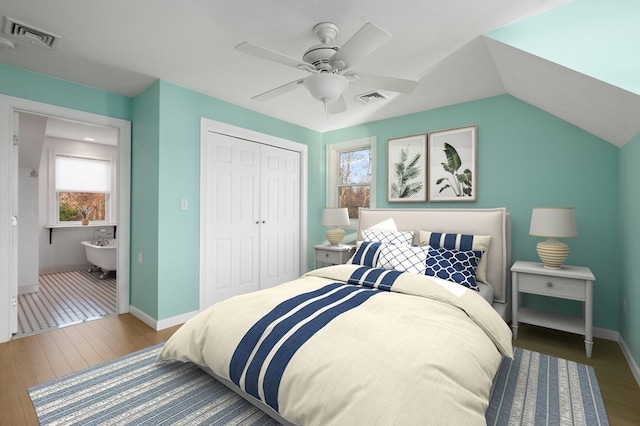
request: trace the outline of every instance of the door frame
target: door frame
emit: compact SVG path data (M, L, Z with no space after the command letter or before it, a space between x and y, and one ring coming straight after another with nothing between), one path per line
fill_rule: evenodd
M308 238L307 234L308 202L308 147L304 144L220 122L202 117L201 120L200 149L200 236L206 235L207 222L204 210L206 196L208 190L204 172L207 166L206 162L208 145L208 134L212 132L293 151L300 153L300 232L300 274L307 272L307 244ZM206 272L204 267L207 257L205 240L200 237L199 248L200 255L199 264L199 307L200 311L206 308L203 304L205 300Z
M13 112L22 112L42 115L103 126L119 128L117 176L118 188L117 202L118 218L118 244L117 313L129 312L130 260L130 192L131 170L131 122L124 120L39 102L0 94L0 179L3 183L0 187L0 313L0 343L11 340L12 336L10 326L13 281L14 257L18 255L12 251L12 231L11 219L13 207L12 197L13 177Z

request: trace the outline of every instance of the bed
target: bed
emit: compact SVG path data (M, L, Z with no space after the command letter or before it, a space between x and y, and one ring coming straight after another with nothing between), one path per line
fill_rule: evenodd
M179 361L195 363L283 424L311 425L404 424L485 424L485 413L494 376L504 356L512 357L511 332L505 321L507 298L509 247L509 219L505 209L361 209L357 250L348 264L330 266L311 271L297 279L269 289L239 296L217 303L183 325L165 344L157 358L158 363ZM492 294L483 296L470 285L485 282ZM460 255L464 265L471 265L472 277L465 268L454 268ZM490 236L488 250L478 250L479 245L485 244Z

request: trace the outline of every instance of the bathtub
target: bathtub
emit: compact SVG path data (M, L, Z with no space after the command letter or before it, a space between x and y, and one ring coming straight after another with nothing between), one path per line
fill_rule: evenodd
M100 246L91 241L82 241L81 244L85 246L86 254L88 262L103 270L103 273L100 278L104 278L111 271L117 270L117 239L105 239L108 245Z

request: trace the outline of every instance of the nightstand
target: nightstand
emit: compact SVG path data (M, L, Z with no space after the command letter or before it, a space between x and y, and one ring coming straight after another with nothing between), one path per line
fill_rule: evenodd
M318 268L316 263L320 262L326 264L344 264L350 259L353 254L354 245L341 245L343 244L335 246L331 245L315 245L314 248L315 252L314 263L314 269Z
M512 324L513 336L516 340L519 323L526 323L573 333L584 335L585 348L587 357L591 358L593 343L593 328L592 324L593 312L593 283L596 279L589 268L563 265L560 269L552 269L546 268L540 263L518 261L511 267L512 275ZM584 303L584 314L583 318L538 311L532 309L520 307L520 293L527 293L580 301Z

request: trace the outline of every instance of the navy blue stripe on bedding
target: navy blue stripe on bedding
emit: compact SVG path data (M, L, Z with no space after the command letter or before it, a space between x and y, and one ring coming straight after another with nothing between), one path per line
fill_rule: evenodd
M377 288L381 290L390 291L395 281L402 273L401 271L391 270L387 270L379 268L375 268L361 267L354 271L348 280L348 284L360 285L371 288Z
M282 374L296 351L316 333L332 320L341 314L357 307L374 295L379 294L379 290L369 289L342 283L333 283L317 290L296 296L281 303L259 320L245 335L234 352L230 364L230 377L232 381L250 395L260 399L259 384L261 377L261 372L265 371L263 382L263 391L265 402L277 411L278 407L277 398ZM265 365L266 358L280 344L268 365Z
M263 385L265 402L275 410L278 411L278 398L279 388L283 374L289 362L298 349L312 337L316 333L332 320L343 313L355 308L363 303L373 296L381 292L377 290L359 289L354 295L340 304L333 307L323 312L315 318L302 326L278 349L268 366L265 375Z
M285 336L289 332L305 320L330 305L337 302L355 292L360 288L346 285L333 293L326 294L326 296L307 305L288 317L277 323L270 332L266 330L267 335L258 346L246 370L244 382L244 387L241 380L237 384L245 389L245 391L254 397L259 398L258 387L259 376L265 359L273 349ZM255 346L254 345L250 349L253 353Z
M323 295L335 290L344 284L333 283L314 291L298 295L281 303L256 323L251 328L245 335L234 352L230 365L230 378L235 384L239 385L239 380L253 350L266 329L276 320L309 300Z

